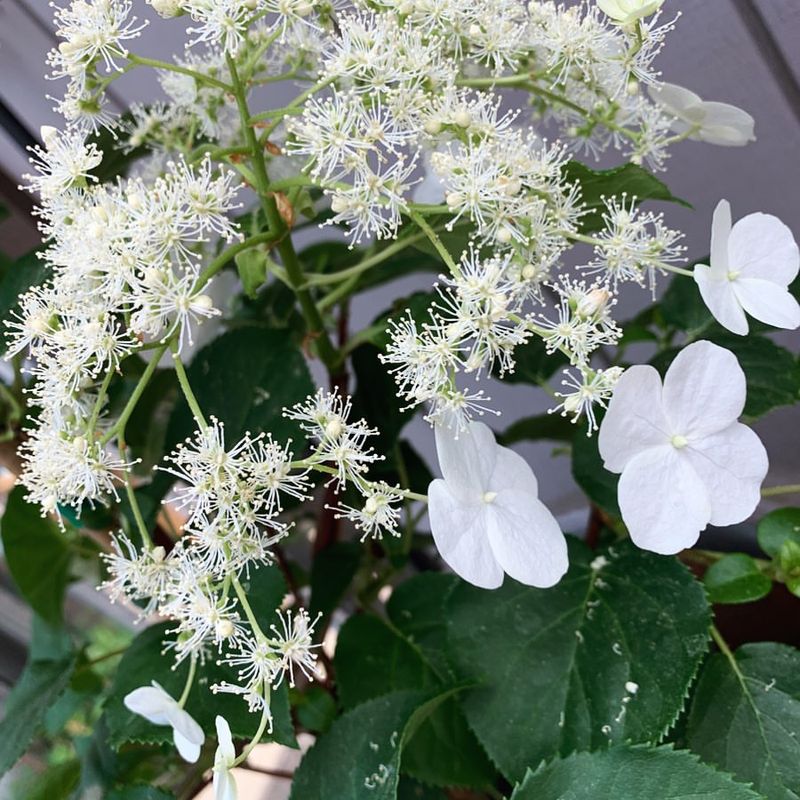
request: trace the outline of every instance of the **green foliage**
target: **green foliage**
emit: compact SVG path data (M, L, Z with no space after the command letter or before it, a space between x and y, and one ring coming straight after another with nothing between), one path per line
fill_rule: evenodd
M108 796L108 800L174 800L174 794L151 786L140 785L138 786L128 786L111 792Z
M649 748L638 746L623 746L593 753L576 753L541 766L535 773L529 773L513 795L511 800L625 800L742 800L759 800L759 796L748 787L737 783L730 777L701 762L691 753L674 750L670 747Z
M337 715L337 709L335 701L329 692L317 684L312 684L302 693L293 693L290 689L290 696L292 709L299 723L306 729L317 734L325 733L330 727Z
M497 438L500 443L507 446L523 440L547 440L567 442L572 441L576 428L569 418L558 414L541 414L524 418L512 424L501 434Z
M71 550L66 537L50 519L41 517L40 507L28 503L25 499L26 490L22 486L18 486L10 493L2 519L2 538L4 554L10 571L21 593L36 613L51 624L58 624L62 618L64 594L69 577Z
M630 198L636 197L638 203L648 200L656 200L672 202L691 207L689 203L674 196L663 182L641 167L630 163L608 170L595 170L577 161L571 161L564 166L564 176L567 181L580 184L582 200L588 208L588 212L580 219L580 232L589 233L601 230L604 226L602 214L606 208L602 198L621 197L624 193Z
M742 645L732 656L721 653L711 656L703 668L691 707L687 731L687 744L704 760L730 772L742 780L750 782L768 800L792 800L800 795L800 660L800 654L796 649L772 643Z
M450 695L451 690L438 695L406 690L391 693L366 702L349 711L333 723L328 733L320 737L304 758L294 777L290 800L396 800L401 756L406 742L422 721L442 702Z
M250 248L239 253L234 257L237 270L245 295L252 299L257 297L258 290L265 281L268 273L268 255L264 250L257 248Z
M709 599L713 603L733 604L750 602L763 598L770 592L772 585L770 578L761 572L755 560L748 555L741 553L727 554L708 568L704 580Z
M254 434L269 430L279 442L298 435L297 425L282 416L282 409L304 399L314 388L302 353L281 331L250 326L225 333L213 341L196 355L187 371L188 378L205 416L214 416L224 423L227 440L234 443L248 431ZM174 444L189 435L195 428L187 405L182 402L176 409L170 424L168 440Z
M770 556L774 558L778 556L782 547L787 540L800 544L800 508L792 507L786 507L772 511L759 521L757 530L758 542L762 550Z
M25 773L15 781L11 789L11 800L65 800L70 797L77 785L80 777L80 763L76 760L70 760L47 767L39 773Z
M312 565L310 582L311 591L310 614L314 617L321 613L326 620L342 599L358 568L363 554L361 546L357 542L344 541L333 543L318 553Z
M68 686L75 662L74 654L70 651L66 638L58 630L47 634L45 640L35 641L23 672L6 699L4 706L4 717L0 724L0 775L5 773L25 751L34 736L42 726L48 709L55 703Z
M598 449L598 438L596 434L590 437L586 435L586 425L581 425L574 430L572 442L572 473L575 480L593 503L614 516L619 517L620 513L617 497L617 491L619 476L606 470Z
M494 762L509 779L521 779L529 765L576 750L602 747L625 741L655 743L670 729L681 709L708 643L709 610L703 589L677 560L645 553L628 544L618 544L597 555L575 540L570 542L570 570L557 586L546 590L531 589L508 579L500 589L490 593L459 582L446 601L447 652L458 679L479 685L463 694L462 703L468 722Z
M560 350L548 354L543 340L538 337L531 337L526 343L516 348L514 354L516 365L514 371L501 376L505 382L515 384L523 383L527 384L540 385L544 383L559 369L568 364L568 359Z

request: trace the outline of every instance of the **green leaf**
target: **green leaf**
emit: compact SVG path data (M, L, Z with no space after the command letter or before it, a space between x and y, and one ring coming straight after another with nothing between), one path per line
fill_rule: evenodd
M555 414L542 414L521 419L511 425L501 434L497 437L499 443L507 446L523 440L547 440L568 442L572 441L576 430L575 426L566 416Z
M108 794L107 800L174 800L175 795L171 793L151 786L143 785L136 785L119 788L113 791Z
M77 786L80 776L80 764L76 759L46 767L42 772L24 774L12 785L11 796L12 800L66 800Z
M300 724L306 729L317 734L325 733L330 727L337 715L336 703L331 694L318 684L313 683L302 693L294 693L290 689L290 697L292 708Z
M410 778L403 776L400 781L397 793L397 800L447 800L447 795L443 793L441 789L427 786Z
M398 321L410 313L418 327L431 320L431 309L436 297L435 293L427 292L416 292L408 296L395 300L391 308L378 315L369 327L360 334L364 340L384 351L391 338L388 332L390 320Z
M605 209L603 198L619 197L623 194L637 198L637 204L647 200L659 200L677 203L687 207L692 207L689 203L673 195L665 184L642 167L630 163L608 170L594 170L577 161L570 161L565 166L563 171L565 180L571 183L579 183L581 187L582 200L589 212L580 219L580 230L583 234L601 230L604 226L602 215Z
M701 333L712 325L714 321L703 300L695 281L684 276L674 275L659 304L664 321L672 326L688 333L692 339L698 338ZM708 263L708 258L698 263Z
M304 399L314 389L305 360L299 349L280 331L249 326L225 333L213 341L196 355L187 372L191 386L206 417L214 416L225 424L226 437L231 444L249 431L254 434L269 430L280 442L299 434L296 424L282 416L282 409ZM175 444L193 432L195 426L186 403L182 401L175 409L168 436L170 443Z
M743 645L729 659L723 652L712 655L704 666L693 699L687 727L687 745L704 760L731 772L741 780L751 782L757 790L769 800L796 800L800 793L800 653L793 648L773 642Z
M478 685L460 698L467 720L493 761L510 780L521 780L528 765L576 750L602 747L624 741L656 743L675 722L708 645L709 608L702 587L678 560L647 553L623 542L598 553L570 537L570 570L557 586L542 591L507 580L501 588L490 593L460 582L446 599L447 652L458 679Z
M344 541L333 543L317 554L312 563L310 583L311 591L310 614L314 617L321 613L326 619L338 605L351 582L359 566L363 553L362 547L356 542Z
M790 540L800 545L800 508L792 507L785 507L773 511L764 516L758 523L757 531L758 543L763 551L773 558L777 557L785 541Z
M536 385L540 385L547 381L558 369L568 364L568 358L561 352L548 353L544 343L539 337L533 337L515 349L514 356L516 364L514 371L504 374L501 378L504 382L514 384L522 383Z
M0 723L0 775L5 773L25 751L36 733L42 727L46 713L68 686L74 665L74 656L60 653L54 658L39 658L33 651L22 673L4 702L4 718Z
M750 602L763 598L771 591L772 581L760 571L753 558L743 553L726 554L708 569L704 577L704 581L711 603L733 604Z
M45 262L38 257L39 250L35 250L19 258L5 269L0 280L0 319L7 320L19 309L19 297L33 287L42 284L50 276L50 271ZM7 347L7 333L5 329L0 337L0 354L4 353Z
M426 659L442 679L450 678L451 672L446 660L445 647L446 624L444 617L444 605L446 597L458 582L457 577L451 574L428 572L417 575L396 586L386 606L387 613L394 626L422 651Z
M141 459L136 468L140 472L151 471L153 467L160 462L164 454L168 426L170 418L180 393L176 373L171 369L158 369L150 380L138 402L126 425L125 440L135 458Z
M350 617L340 630L337 640L334 663L340 701L346 710L365 701L392 691L407 689L426 689L436 684L436 678L418 650L378 617L361 614Z
M320 737L304 758L294 776L289 800L395 800L397 791L402 750L411 735L425 718L442 702L452 694L451 690L432 697L430 693L415 691L399 691L368 701L349 711L335 721L328 733Z
M454 225L452 230L448 230L444 225L440 223L433 225L434 230L442 244L456 262L460 260L461 256L468 248L475 234L475 226L470 220L463 219ZM442 269L443 261L438 251L429 238L425 237L415 242L413 247L418 250L435 259L438 265L438 270Z
M787 539L783 543L779 552L777 560L780 568L781 577L789 591L796 596L800 597L800 544L791 539Z
M690 752L673 750L670 746L651 748L636 746L624 746L593 753L576 753L541 766L536 772L530 772L512 796L513 800L700 800L759 800L759 796L748 787L737 783L730 777L701 762Z
M590 437L586 435L586 425L581 425L574 432L572 448L572 473L575 480L586 493L592 502L616 517L620 516L617 494L619 476L605 469L598 448L598 437L596 432Z
M10 493L2 520L2 539L5 556L9 569L23 597L40 616L51 624L58 624L62 617L64 595L69 576L71 552L66 538L52 521L41 516L39 507L25 501L25 488L17 485Z
M238 253L235 257L236 268L243 287L244 293L251 298L256 298L259 289L265 281L268 273L267 265L269 258L266 251L256 248L252 248Z

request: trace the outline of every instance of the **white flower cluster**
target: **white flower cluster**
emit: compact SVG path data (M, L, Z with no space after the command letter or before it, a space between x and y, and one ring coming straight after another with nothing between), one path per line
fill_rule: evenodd
M201 259L205 242L220 236L230 240L238 234L227 214L233 209L237 181L232 173L219 170L207 160L195 168L182 161L171 164L169 172L149 185L136 178L105 185L94 182L91 173L103 156L74 128L61 133L53 129L43 129L44 148L34 149L36 174L28 177L28 188L40 194L40 226L49 244L43 254L50 278L21 297L19 313L7 321L9 352L32 355L31 401L41 410L22 450L26 463L22 481L29 488L29 498L50 513L60 504L79 505L103 499L113 491L114 470L123 466L100 438L113 423L104 412L105 386L121 361L148 341L192 341L191 327L218 312L202 289Z

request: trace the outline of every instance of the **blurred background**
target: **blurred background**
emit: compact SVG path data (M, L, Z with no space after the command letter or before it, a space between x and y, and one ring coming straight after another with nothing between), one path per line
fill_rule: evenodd
M720 148L689 141L676 145L663 178L674 194L692 203L694 211L674 205L663 206L669 226L684 231L690 261L708 254L712 210L721 197L731 201L735 219L758 210L777 215L800 236L800 0L666 0L665 16L682 13L658 63L665 80L688 87L706 99L733 103L755 116L757 141L744 148ZM52 33L51 10L46 0L0 0L0 204L8 213L0 222L0 252L15 258L27 252L40 241L31 216L32 200L16 188L28 166L26 147L37 142L41 124L60 125L47 94L59 94L62 88L44 79L46 52L58 43ZM586 514L583 497L571 481L568 459L553 458L551 444L522 444L518 447L539 476L541 496L568 529L579 533L585 526ZM797 483L800 446L800 406L774 411L756 426L770 453L771 465L767 485ZM24 660L28 621L0 566L0 708L5 687L14 680ZM180 22L160 20L144 2L139 0L135 14L152 22L134 49L142 55L166 59L183 49L184 38ZM529 387L494 384L487 390L504 416L496 425L504 428L519 418L542 412L551 404L545 394ZM352 310L352 330L367 324L395 298L430 286L429 275L400 281L359 297ZM139 69L114 83L110 95L120 112L133 101L150 101L162 97L153 73ZM108 604L87 585L77 584L71 591L76 614L108 613ZM617 319L625 320L650 301L647 292L635 288L622 296ZM431 462L433 440L425 424L415 420L410 433L416 448ZM781 334L780 342L796 353L800 348L800 333ZM284 793L276 786L263 796L278 800ZM752 531L744 524L737 535L752 539ZM285 98L273 96L270 105L282 105ZM290 98L293 89L274 89ZM603 167L619 162L613 155Z

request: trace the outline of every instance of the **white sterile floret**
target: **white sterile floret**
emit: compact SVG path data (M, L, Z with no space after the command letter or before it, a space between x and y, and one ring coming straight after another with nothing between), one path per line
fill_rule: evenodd
M620 377L599 430L599 450L607 470L620 474L618 497L622 517L636 545L663 554L671 554L693 545L707 525L725 526L743 521L754 511L760 499L760 487L769 467L766 451L754 431L736 421L743 411L746 395L745 376L733 353L705 340L689 345L675 358L662 383L657 371L649 365L632 366Z
M663 4L665 0L596 0L598 7L610 18L622 25L629 25L643 18L654 14Z
M706 305L718 322L736 334L745 335L749 329L746 312L760 321L778 328L794 329L800 326L800 306L787 288L797 276L800 268L800 253L791 230L775 216L759 213L748 215L732 225L730 204L722 199L715 209L712 226L710 266L697 265L694 270L694 276Z
M236 754L232 739L231 731L228 723L222 716L216 715L215 722L218 744L215 752L213 770L213 784L214 800L237 800L237 786L231 770L236 760Z
M465 580L479 587L490 589L502 585L504 573L525 584L544 588L557 584L568 568L567 546L563 533L550 511L539 501L537 481L530 467L522 457L507 448L497 445L490 429L482 423L472 422L459 432L440 423L435 427L436 447L443 478L434 480L428 489L430 525L434 540L442 557L453 570Z
M182 758L188 762L193 763L197 761L205 737L202 729L187 711L156 682L152 680L152 685L138 688L127 694L124 699L124 704L130 711L143 717L155 725L169 725L173 730L173 737L175 745Z
M654 101L675 118L671 128L679 134L687 134L687 138L723 146L743 146L755 139L754 129L755 121L751 115L736 106L719 102L704 101L698 95L683 87L668 83L662 83L650 90Z

